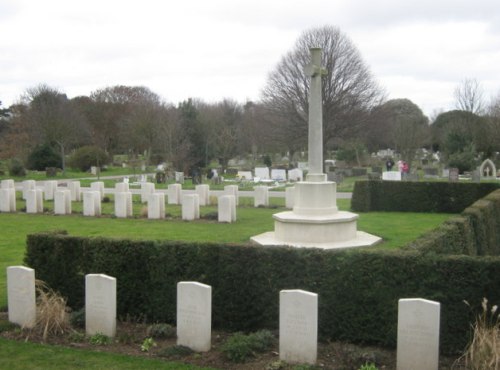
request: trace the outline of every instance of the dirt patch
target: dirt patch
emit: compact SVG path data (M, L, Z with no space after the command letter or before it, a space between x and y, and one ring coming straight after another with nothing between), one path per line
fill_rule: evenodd
M271 349L263 353L258 353L244 363L234 363L227 359L221 348L231 334L226 332L212 331L212 347L210 351L205 353L182 353L176 346L176 339L154 339L155 345L150 347L148 351L140 350L147 336L147 324L131 322L117 322L117 336L109 344L91 344L88 337L84 336L84 330L79 329L63 335L49 336L45 341L40 333L30 330L20 330L16 328L10 328L1 332L1 336L11 340L28 341L38 343L55 344L70 347L95 351L118 353L133 356L140 356L221 369L262 370L293 370L293 366L279 361L278 340ZM318 343L318 359L316 367L310 367L310 369L331 369L356 370L366 363L374 363L378 369L391 370L396 368L396 353L392 350L371 346L362 346L339 342ZM439 369L465 369L461 364L454 364L455 358L441 356ZM7 319L7 313L0 313L0 322L6 323ZM278 333L274 333L276 338Z

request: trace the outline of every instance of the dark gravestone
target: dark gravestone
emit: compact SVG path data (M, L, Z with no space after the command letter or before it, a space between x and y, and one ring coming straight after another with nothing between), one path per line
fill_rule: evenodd
M457 168L450 168L448 177L450 182L458 182L459 180L459 169Z

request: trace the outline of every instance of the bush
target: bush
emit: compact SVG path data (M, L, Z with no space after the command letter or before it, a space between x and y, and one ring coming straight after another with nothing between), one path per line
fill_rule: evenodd
M176 337L176 329L170 325L165 323L158 323L152 325L148 327L147 332L147 336L150 337L157 339L172 338Z
M78 169L83 172L89 171L92 166L99 166L103 165L107 163L109 159L106 153L101 149L97 147L93 146L84 146L74 151L70 157L68 161L69 166L74 169Z
M62 159L60 155L54 148L47 144L45 144L35 148L28 156L27 164L27 168L32 170L43 171L48 167L62 168Z
M269 330L263 330L252 334L246 335L242 333L236 333L227 340L222 347L221 350L230 361L239 363L244 362L251 357L254 357L256 352L263 352L269 348L270 348L274 341L274 337Z
M16 159L12 159L10 163L9 170L9 174L12 176L16 176L23 177L26 175L26 171L23 164L20 160Z

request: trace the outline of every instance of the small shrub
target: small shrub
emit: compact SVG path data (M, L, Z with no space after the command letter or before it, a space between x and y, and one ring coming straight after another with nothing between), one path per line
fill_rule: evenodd
M107 345L111 343L111 338L101 333L96 333L89 338L89 343L93 345L97 345L102 346Z
M51 289L41 280L36 280L35 284L37 295L37 300L35 330L36 330L43 334L44 341L49 334L54 335L64 334L66 332L71 328L69 317L69 310L66 304L66 300L56 292Z
M16 159L12 159L9 168L9 174L12 176L18 176L23 177L26 175L26 171L23 164L20 160Z
M93 146L85 146L78 149L73 153L69 159L68 163L71 168L78 169L83 172L89 171L91 167L94 166L102 165L107 163L109 159L105 152L101 149L97 147Z
M493 369L498 370L500 367L500 325L499 316L497 313L498 306L495 305L489 308L487 299L483 297L482 306L482 312L476 318L473 328L473 334L472 339L461 358L465 363L467 369L477 370L484 369Z
M224 344L221 349L221 350L231 362L245 362L249 357L254 357L256 352L262 352L269 348L275 340L270 331L264 330L252 334L246 335L242 333L236 333L229 338Z
M202 219L209 220L218 220L218 212L209 212L201 217Z
M80 328L84 328L85 326L85 306L80 309L72 312L70 316L70 322L72 326Z
M145 338L141 346L141 351L144 352L149 352L151 348L156 347L157 345L153 338L149 337L147 338Z
M173 358L179 358L188 356L194 353L194 351L190 348L185 346L179 345L174 345L176 346L169 347L159 352L158 355L162 357Z
M9 331L15 329L18 325L15 324L8 321L1 320L0 323L0 333L5 331Z
M176 329L170 325L165 323L158 323L152 325L147 328L147 335L150 337L158 339L170 338L174 338L176 335Z
M73 331L69 336L69 338L71 342L80 343L84 342L86 338L86 335L83 333L77 331Z
M110 196L104 196L102 200L102 203L110 203L111 201L112 200L108 197Z
M37 147L32 151L28 157L27 164L27 168L32 170L43 171L48 167L54 167L58 168L62 167L62 160L60 154L56 151L50 145L46 144Z
M377 366L375 364L371 363L367 363L363 365L358 369L361 370L378 370Z

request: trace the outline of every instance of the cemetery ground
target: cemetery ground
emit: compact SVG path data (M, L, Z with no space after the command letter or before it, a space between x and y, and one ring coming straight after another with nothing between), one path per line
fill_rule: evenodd
M141 352L147 333L148 325L136 319L122 318L118 324L118 334L114 341L107 345L91 344L88 338L83 338L83 330L79 329L76 333L50 337L44 340L40 334L25 332L8 324L6 317L6 266L22 265L25 247L26 235L34 232L52 230L66 230L71 235L113 237L118 238L187 240L191 241L248 242L250 236L273 229L272 214L282 210L284 199L272 198L271 206L266 208L254 208L252 198L243 198L238 209L238 221L233 224L218 223L214 217L217 211L216 206L201 208L202 219L194 222L185 222L180 219L180 206L168 205L166 209L168 216L167 220L149 220L144 218L143 207L137 195L134 199L134 218L124 219L115 218L112 200L108 203L103 203L103 217L82 217L81 203L73 203L73 214L68 216L54 216L52 212L53 202L45 201L46 214L30 215L22 212L24 204L18 191L17 214L0 214L2 237L0 241L0 252L3 257L0 263L0 326L1 336L8 339L0 339L0 368L82 368L133 369L137 368L192 369L196 367L180 365L177 361L207 368L224 369L294 369L280 362L277 353L277 333L273 333L275 341L267 350L243 363L230 362L220 348L232 334L214 331L212 335L212 350L207 353L182 355L176 352L164 355L168 348L175 348L175 338L165 339L155 339L157 346ZM382 213L375 212L360 214L359 229L384 237L384 243L374 248L396 248L434 228L451 216L447 214ZM384 365L378 368L395 369L395 351L337 342L319 343L318 368L327 369L357 369L366 362L374 361ZM350 200L338 199L339 209L350 209ZM443 357L441 368L449 368L455 359ZM39 344L35 342L56 344L48 346ZM294 367L298 369L306 369L314 367Z

